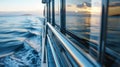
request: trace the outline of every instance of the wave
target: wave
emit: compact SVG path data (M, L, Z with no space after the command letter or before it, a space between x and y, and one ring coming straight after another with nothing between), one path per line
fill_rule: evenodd
M41 34L41 24L39 18L40 20L40 17L30 16L15 16L17 17L13 16L15 17L0 17L0 24L1 22L0 29L1 29L0 32L0 54L10 50L13 50L13 48L17 48L17 46L23 45L25 41L25 40L29 39L33 37L40 36Z

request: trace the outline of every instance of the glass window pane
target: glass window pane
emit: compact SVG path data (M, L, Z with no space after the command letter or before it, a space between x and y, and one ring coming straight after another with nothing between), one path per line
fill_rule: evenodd
M97 47L95 48L94 49L91 43L94 43L94 45L99 45L100 32L101 16L102 0L66 0L66 25L67 30L69 31L78 37L83 40L84 38L85 42L84 40L85 43L83 44L81 44L87 48L82 48L86 51L87 50L89 51L86 53L91 53L89 54L95 53L95 54L94 57L98 57L96 56L95 55L97 55Z
M66 20L67 24L65 25L67 25L67 29L69 30L76 35L81 38L83 38L91 41L97 43L99 43L99 34L100 36L99 32L100 30L101 10L101 1L99 0L76 0L72 1L74 0L68 0L70 1L67 0L67 4L66 8L67 12L66 15L67 13Z
M107 35L107 47L111 49L117 53L118 53L119 57L120 55L120 0L109 0L109 8L108 12L109 10L108 15L108 22Z
M55 23L60 26L60 0L55 0Z
M88 40L97 44L99 44L100 31L101 15L101 0L73 0L75 1L71 0L67 0L66 11L67 11L66 14L66 20L67 30L71 31L71 32L81 38Z

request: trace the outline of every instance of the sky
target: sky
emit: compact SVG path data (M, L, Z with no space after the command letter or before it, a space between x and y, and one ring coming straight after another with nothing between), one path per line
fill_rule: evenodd
M41 0L0 0L0 12L4 11L5 12L19 11L28 11L26 12L31 11L43 11L43 7L44 9L42 2L41 4Z

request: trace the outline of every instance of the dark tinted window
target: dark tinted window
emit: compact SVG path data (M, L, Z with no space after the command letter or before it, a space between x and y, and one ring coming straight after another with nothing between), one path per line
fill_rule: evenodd
M109 0L109 6L108 10L109 8L108 13L108 22L107 35L107 47L118 54L120 57L120 0Z

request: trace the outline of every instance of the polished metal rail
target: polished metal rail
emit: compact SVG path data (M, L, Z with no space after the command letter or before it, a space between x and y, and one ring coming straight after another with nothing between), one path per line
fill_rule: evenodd
M99 67L99 65L97 65L92 62L88 61L88 59L80 52L76 49L75 48L72 44L70 41L69 43L69 41L62 33L58 31L49 23L47 23L48 27L59 40L63 45L65 48L70 54L73 58L78 64L79 66L84 67Z
M61 67L57 57L56 53L54 49L51 41L49 36L47 34L47 38L51 49L52 53L56 66L57 67Z

